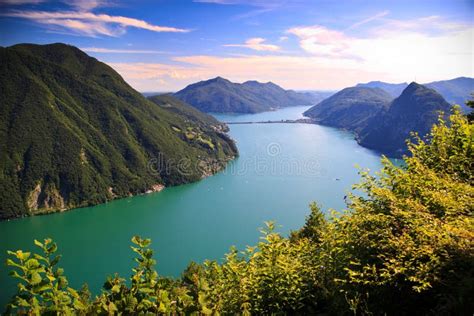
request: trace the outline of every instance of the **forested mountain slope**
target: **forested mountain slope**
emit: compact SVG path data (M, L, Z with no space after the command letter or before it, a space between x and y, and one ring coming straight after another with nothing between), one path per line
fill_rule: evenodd
M226 162L237 154L234 143L223 133L222 124L202 117L198 112L171 111L148 100L132 88L111 68L74 47L62 44L41 45L21 44L0 49L0 215L1 219L61 210L105 202L114 198L128 196L167 186L195 181L223 167ZM187 160L192 168L183 168L182 160Z

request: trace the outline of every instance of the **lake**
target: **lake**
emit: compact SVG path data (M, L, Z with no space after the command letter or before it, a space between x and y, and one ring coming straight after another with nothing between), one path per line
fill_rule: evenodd
M178 277L191 260L202 262L205 258L220 260L233 244L241 249L258 241L260 227L268 220L275 220L280 226L279 231L285 234L302 226L309 211L308 204L316 200L325 210L329 208L344 209L344 197L354 184L359 181L356 165L376 171L381 166L378 154L359 146L350 133L325 126L305 124L251 124L247 125L230 125L230 135L235 139L241 156L229 164L224 171L196 183L166 189L161 192L113 201L106 204L49 215L0 222L1 241L0 248L0 258L4 263L7 250L33 250L33 239L53 238L58 244L59 250L63 257L59 265L64 268L71 286L80 287L85 281L94 293L98 292L107 275L117 272L124 277L129 277L132 265L132 252L129 247L131 237L136 234L152 239L159 274ZM292 107L276 111L249 115L216 115L221 121L258 121L302 118L302 113L309 107ZM7 300L15 290L15 285L3 265L0 276L0 306L4 306Z

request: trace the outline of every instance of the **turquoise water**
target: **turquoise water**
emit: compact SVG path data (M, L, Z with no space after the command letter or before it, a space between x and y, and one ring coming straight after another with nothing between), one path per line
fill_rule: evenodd
M332 128L306 124L252 124L248 125L231 125L230 135L236 140L241 155L222 172L196 183L166 189L161 192L119 200L98 206L79 209L64 213L0 222L0 258L4 263L6 250L32 249L33 239L54 238L64 258L60 262L72 286L79 287L85 281L94 292L98 291L107 275L117 272L128 278L133 256L129 247L131 237L136 234L152 238L160 275L178 276L191 260L202 262L205 258L220 260L232 245L242 248L258 241L259 229L265 220L274 220L281 225L280 231L286 233L301 226L308 211L308 203L316 200L324 209L331 208L340 209L344 207L343 198L354 183L358 182L356 164L375 170L380 168L378 155L357 145L351 134ZM226 121L270 120L299 118L306 107L295 107L281 110L253 115L231 116L217 116ZM2 307L15 288L3 265L0 274L0 302Z
M272 121L276 121L289 119L294 120L304 118L303 113L311 106L294 106L296 107L291 107L280 109L279 110L254 114L220 114L214 113L213 115L223 122L237 122L235 121L244 122L251 122Z

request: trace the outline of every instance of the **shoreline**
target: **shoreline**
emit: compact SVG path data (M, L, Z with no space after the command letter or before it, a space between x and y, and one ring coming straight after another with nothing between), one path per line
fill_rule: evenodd
M175 185L167 186L163 184L158 183L153 185L148 189L142 192L134 194L130 194L122 196L115 196L112 198L100 203L92 203L73 207L60 209L50 210L41 211L37 213L23 216L0 219L0 222L7 222L29 218L39 216L45 216L59 213L63 213L89 207L92 207L127 198L142 196L154 193L158 193L169 187L174 187L198 182L206 178L214 175L224 170L231 161L235 160L239 156L237 155L230 157L226 159L220 169L210 174L205 172L200 178L195 181L188 182Z

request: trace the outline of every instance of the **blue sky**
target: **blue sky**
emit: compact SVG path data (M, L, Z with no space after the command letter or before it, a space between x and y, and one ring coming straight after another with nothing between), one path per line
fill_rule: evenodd
M463 76L473 76L474 0L431 1L362 1L244 0L148 1L92 0L62 1L34 0L0 0L0 45L5 46L27 42L40 44L62 42L76 46L116 69L131 85L140 91L176 91L190 83L220 75L238 82L249 80L272 81L286 88L299 89L337 89L372 80L381 80L393 82L412 81L425 82Z

